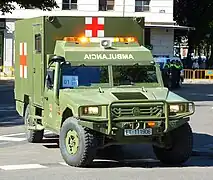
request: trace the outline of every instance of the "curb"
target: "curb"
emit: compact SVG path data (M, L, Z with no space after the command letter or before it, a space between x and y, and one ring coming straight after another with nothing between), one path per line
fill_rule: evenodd
M184 82L181 84L213 84L213 79L209 80L211 79L192 79L194 80L190 79L184 79Z
M0 77L0 80L14 80L16 78L14 77Z

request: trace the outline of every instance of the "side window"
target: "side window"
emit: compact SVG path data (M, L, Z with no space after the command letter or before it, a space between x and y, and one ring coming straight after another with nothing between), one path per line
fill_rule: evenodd
M41 34L35 34L35 49L36 53L41 53L41 49L42 43L41 38Z
M47 87L48 89L52 89L54 84L54 70L53 69L49 69L47 70L46 81Z

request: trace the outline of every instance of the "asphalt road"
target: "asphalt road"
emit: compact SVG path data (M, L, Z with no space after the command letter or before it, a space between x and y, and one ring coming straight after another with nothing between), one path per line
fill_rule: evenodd
M24 132L23 121L17 114L15 110L12 84L2 84L0 80L0 180L9 180L13 179L20 180L37 180L35 179L43 180L50 179L54 180L58 179L87 180L107 180L111 179L124 180L128 179L135 180L139 179L154 180L152 179L161 180L180 180L184 179L196 180L200 179L209 180L213 173L213 156L211 152L213 148L213 98L213 85L184 85L184 88L177 92L188 99L196 102L196 112L193 116L190 123L193 129L195 142L194 145L194 149L201 151L195 154L183 167L165 167L156 160L149 145L136 146L137 145L126 148L127 151L131 151L131 154L139 155L144 160L136 161L128 161L122 164L111 161L96 160L91 168L75 168L67 166L61 157L59 149L57 146L57 139L45 138L43 142L38 144L30 144L26 142Z

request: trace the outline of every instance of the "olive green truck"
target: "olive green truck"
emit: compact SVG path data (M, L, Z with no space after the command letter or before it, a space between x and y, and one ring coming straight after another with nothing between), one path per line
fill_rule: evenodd
M17 21L15 27L15 90L16 111L24 118L26 128L27 140L32 143L41 143L44 135L44 130L49 130L58 135L61 154L65 162L70 166L85 167L90 165L96 156L97 151L109 147L119 148L123 144L151 143L157 158L163 163L172 165L185 163L191 155L193 143L192 131L188 122L195 109L194 103L188 101L164 87L159 66L155 64L153 57L150 51L144 47L144 18L120 17L80 17L47 16Z

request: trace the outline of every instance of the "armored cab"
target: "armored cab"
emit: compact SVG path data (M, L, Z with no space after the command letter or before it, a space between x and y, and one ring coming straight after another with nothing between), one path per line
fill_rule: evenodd
M44 129L48 129L59 135L59 144L62 156L67 164L80 167L88 166L96 156L97 151L108 147L119 148L118 145L137 143L151 143L158 159L167 164L179 164L184 162L189 158L192 151L192 132L188 122L194 111L194 103L190 102L165 88L163 83L159 66L155 64L153 57L150 51L144 47L144 18L118 17L58 17L41 17L17 21L15 38L16 48L15 77L15 90L16 108L20 115L24 117L25 124L27 128L27 138L29 142L39 142L43 139Z

